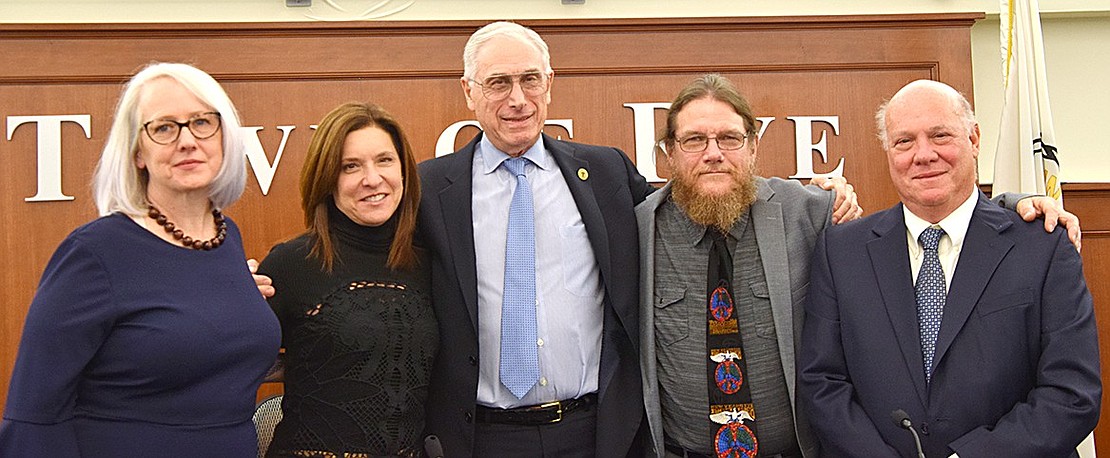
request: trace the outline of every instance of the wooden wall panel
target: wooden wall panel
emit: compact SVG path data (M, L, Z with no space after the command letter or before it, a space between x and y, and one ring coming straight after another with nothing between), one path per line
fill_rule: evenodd
M89 115L89 136L75 123L61 125L61 189L74 201L26 202L37 191L38 126L26 123L0 139L0 290L0 403L2 407L25 313L42 270L61 238L96 215L87 185L105 138L121 85L136 70L150 61L183 61L197 65L220 79L239 108L246 126L262 127L257 135L269 162L274 162L283 138L278 126L292 126L269 192L264 196L253 172L243 199L227 211L242 227L248 255L262 258L272 244L302 231L297 182L312 126L335 105L350 100L373 100L393 112L406 127L419 159L433 158L437 139L450 124L472 118L460 93L461 51L468 35L484 23L472 21L417 22L217 24L0 24L0 133L9 131L12 115ZM867 210L883 209L897 200L887 176L885 159L874 137L872 114L879 103L908 81L921 78L940 79L971 95L970 27L982 14L932 15L523 21L548 40L556 73L549 119L573 120L573 132L551 125L547 133L584 142L620 147L636 160L637 134L650 136L655 126L637 128L629 103L666 103L695 75L719 71L734 80L749 97L759 117L773 117L760 144L758 166L765 175L790 176L799 168L794 123L786 117L835 116L838 128L818 122L806 143L826 137L826 159L802 147L817 173L829 172L841 159ZM1097 230L1088 234L1085 255L1110 249ZM1104 278L1109 266L1096 260L1087 265L1089 279ZM469 126L447 142L459 147L478 131ZM1088 229L1110 230L1110 224L1081 212ZM1108 189L1085 191L1092 202L1106 202ZM1099 286L1095 293L1100 304L1109 292ZM657 127L663 113L657 110L653 115Z

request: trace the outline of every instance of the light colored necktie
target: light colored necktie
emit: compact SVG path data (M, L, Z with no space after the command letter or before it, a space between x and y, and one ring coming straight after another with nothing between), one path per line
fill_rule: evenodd
M519 399L524 397L536 383L539 377L536 320L536 289L534 215L532 192L524 171L527 159L520 157L505 160L502 165L516 177L516 187L511 201L506 242L505 275L502 307L499 376L502 383Z
M946 281L940 262L938 252L939 241L945 233L942 228L930 227L923 231L919 237L919 241L923 249L923 258L915 287L920 337L926 381L930 382L937 337L941 325L944 306L946 298Z

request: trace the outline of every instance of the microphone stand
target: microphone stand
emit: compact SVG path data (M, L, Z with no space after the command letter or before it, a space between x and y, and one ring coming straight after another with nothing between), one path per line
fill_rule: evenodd
M922 448L919 436L912 424L907 413L901 409L897 409L891 413L891 417L896 426L909 431L913 436L918 456L918 458L926 458Z

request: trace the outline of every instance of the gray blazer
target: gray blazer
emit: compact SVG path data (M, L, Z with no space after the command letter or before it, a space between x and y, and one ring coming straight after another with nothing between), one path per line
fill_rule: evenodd
M830 225L835 193L812 186L802 186L798 181L775 178L757 178L757 197L750 210L753 227L757 234L760 253L767 282L786 384L794 411L795 426L799 443L806 458L816 457L818 448L807 419L798 412L795 396L795 350L799 345L804 313L803 306L810 273L810 260L818 235L826 226ZM640 246L640 354L646 414L651 434L649 455L664 457L662 418L658 386L653 303L654 293L655 212L671 193L669 184L636 206Z

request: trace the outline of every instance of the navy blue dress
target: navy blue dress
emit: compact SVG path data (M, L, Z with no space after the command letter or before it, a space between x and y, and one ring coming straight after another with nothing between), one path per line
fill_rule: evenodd
M251 420L256 391L276 356L280 341L280 326L249 275L238 227L229 219L226 242L212 251L193 250L169 244L122 214L114 214L93 221L75 230L59 246L46 268L27 317L0 430L0 457L113 457L136 456L183 457L256 457L256 434Z

